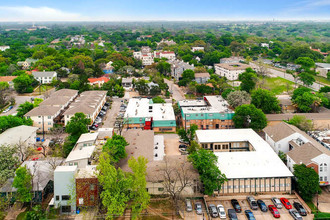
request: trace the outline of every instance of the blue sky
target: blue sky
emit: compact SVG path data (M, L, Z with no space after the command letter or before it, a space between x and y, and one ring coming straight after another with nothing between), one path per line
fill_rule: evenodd
M0 21L113 21L154 20L237 20L325 20L330 21L330 0L230 0L9 0L0 0Z

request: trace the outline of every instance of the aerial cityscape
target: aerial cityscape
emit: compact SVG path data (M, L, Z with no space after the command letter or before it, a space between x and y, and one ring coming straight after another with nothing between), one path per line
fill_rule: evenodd
M64 1L12 0L0 4L0 219L10 220L81 219L200 220L225 219L269 220L276 218L287 220L330 220L330 0L260 1L226 0L134 1Z

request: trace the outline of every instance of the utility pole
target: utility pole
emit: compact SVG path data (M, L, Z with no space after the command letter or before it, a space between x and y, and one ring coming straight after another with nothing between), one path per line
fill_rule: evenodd
M44 125L44 116L42 116L42 129L43 137L43 141L45 138Z

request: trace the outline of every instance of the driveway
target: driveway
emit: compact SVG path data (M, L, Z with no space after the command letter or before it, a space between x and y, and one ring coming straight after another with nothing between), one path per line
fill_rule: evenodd
M179 136L176 134L161 134L164 136L165 144L165 155L181 155L181 153L179 151Z
M285 72L281 71L271 68L267 68L267 69L271 76L272 75L278 77L280 77L286 79L290 81L295 82L295 80L293 76L292 75ZM312 86L310 86L310 88L316 91L317 91L324 86L318 83L314 82ZM256 67L258 66L254 63L250 63L250 64L252 67ZM302 85L304 84L300 81L296 82L300 85Z
M179 85L174 84L173 81L172 81L165 79L164 78L165 84L166 82L169 87L170 94L171 92L172 94L172 98L176 100L176 101L180 101L185 99L184 93L182 91L178 86Z
M113 128L116 120L116 118L120 110L120 106L122 102L120 101L124 100L121 98L117 98L119 99L113 99L110 110L109 108L106 115L104 118L103 124L102 127L109 128Z

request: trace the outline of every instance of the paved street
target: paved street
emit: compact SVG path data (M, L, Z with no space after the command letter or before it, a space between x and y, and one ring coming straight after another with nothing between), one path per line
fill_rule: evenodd
M286 79L290 81L295 82L294 77L290 74L271 68L267 68L268 72L272 75L276 77L280 77ZM310 86L310 88L316 91L317 91L324 86L318 83L314 82L312 86ZM257 67L258 66L254 63L251 63L249 64L253 67ZM304 84L300 81L296 82L301 85L303 85Z
M181 90L178 86L179 85L174 84L173 81L172 81L165 79L164 78L165 83L167 83L169 87L169 90L172 94L173 99L177 100L175 101L180 101L185 99L184 93Z
M111 109L109 109L105 117L104 123L102 127L111 128L115 127L114 126L115 121L118 114L120 110L120 106L122 102L120 101L124 100L121 98L117 98L119 99L113 99L113 101L111 105Z

